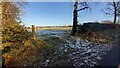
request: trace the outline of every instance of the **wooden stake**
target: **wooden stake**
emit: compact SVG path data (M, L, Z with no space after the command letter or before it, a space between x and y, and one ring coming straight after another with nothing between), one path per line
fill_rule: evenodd
M32 39L36 39L35 34L35 25L32 25Z

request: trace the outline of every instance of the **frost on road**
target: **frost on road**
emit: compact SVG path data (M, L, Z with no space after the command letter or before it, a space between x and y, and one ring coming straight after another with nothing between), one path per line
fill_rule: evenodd
M66 41L61 44L59 44L59 46L51 53L49 53L51 54L46 56L48 56L42 64L44 64L46 66L58 64L61 62L63 62L63 63L67 61L67 62L71 62L73 65L71 66L81 66L85 67L87 66L94 67L95 65L99 65L98 62L99 61L102 59L101 57L106 54L107 51L111 50L111 47L105 44L101 44L90 42L86 40L83 40L79 38L73 37L70 38L72 39L63 39L62 37L58 37L64 40L64 41ZM67 57L66 59L64 58ZM58 60L59 59L61 60Z

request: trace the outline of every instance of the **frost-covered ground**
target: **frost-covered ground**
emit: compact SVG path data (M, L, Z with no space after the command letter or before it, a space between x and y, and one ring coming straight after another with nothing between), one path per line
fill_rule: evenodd
M105 53L111 49L111 47L104 44L100 44L92 43L86 40L83 40L79 38L74 38L73 37L74 41L75 42L67 40L68 44L64 44L63 43L63 47L65 45L65 47L64 51L68 51L67 50L68 45L69 47L74 49L74 51L73 52L69 54L70 60L74 62L74 66L92 66L97 65L97 61L102 59L101 56L107 54Z
M89 67L87 66L92 67L96 66L94 65L99 65L98 62L99 61L101 60L103 55L106 55L106 52L110 50L111 50L112 47L105 44L101 44L90 42L86 40L83 40L77 37L72 37L68 36L68 37L59 36L55 38L59 39L58 38L64 41L64 42L61 43L57 42L55 43L58 43L57 47L53 50L52 51L45 54L45 58L42 63L42 65L49 66L57 66L55 65L61 66L65 64L66 64L65 66L69 65L72 66L76 66ZM52 41L56 41L54 40L56 39L52 40Z

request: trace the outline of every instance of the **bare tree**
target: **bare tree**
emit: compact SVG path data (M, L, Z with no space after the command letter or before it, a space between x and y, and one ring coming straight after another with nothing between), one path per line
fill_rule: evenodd
M114 17L113 22L115 24L117 19L120 15L120 1L115 2L114 0L111 2L107 3L108 5L106 9L105 7L105 11L106 15L110 15Z
M15 2L12 0L11 0L8 2L9 1L3 2L3 0L0 4L1 10L1 15L2 21L1 22L3 26L6 25L13 25L14 24L18 21L20 21L20 15L22 11L21 12L21 7L22 7L24 3L22 2Z
M86 2L82 2L78 3L78 0L76 0L74 5L73 18L73 24L72 33L71 33L73 36L76 35L77 31L77 26L78 20L77 19L78 15L78 11L84 10L89 8L88 5L88 3ZM79 9L78 10L78 5L79 5L83 6Z

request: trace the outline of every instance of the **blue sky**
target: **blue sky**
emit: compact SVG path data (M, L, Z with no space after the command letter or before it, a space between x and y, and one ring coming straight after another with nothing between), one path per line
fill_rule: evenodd
M74 3L72 2L29 2L28 5L25 6L25 8L23 8L24 15L23 13L22 18L22 22L27 26L35 25L38 26L52 26L67 25L72 25L73 15L73 7ZM90 4L92 8L88 10L84 11L81 11L77 14L79 14L78 20L80 24L88 22L97 21L108 20L112 20L112 17L108 16L106 16L102 11L101 13L101 9L105 7L106 6L105 3L95 3L95 4L91 2Z

